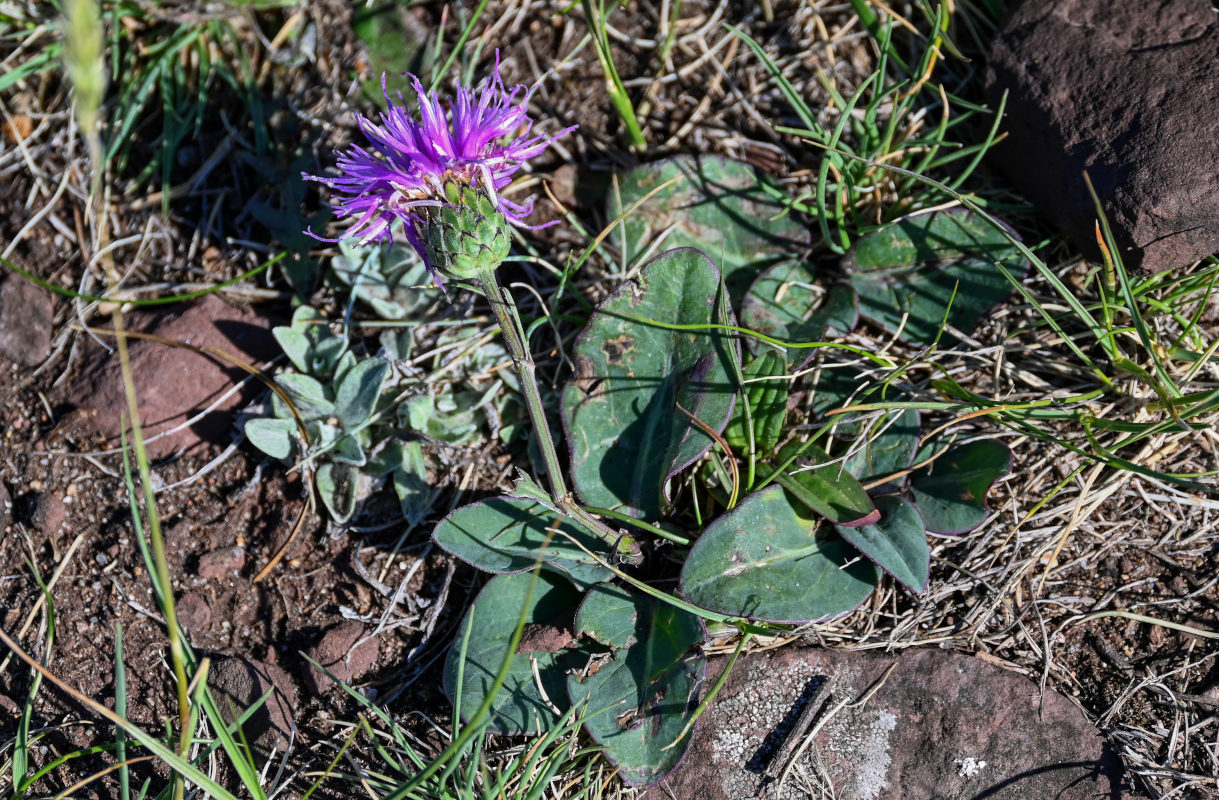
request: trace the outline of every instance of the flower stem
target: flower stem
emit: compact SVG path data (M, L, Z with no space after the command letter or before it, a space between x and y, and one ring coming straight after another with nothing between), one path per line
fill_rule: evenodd
M500 287L493 270L484 270L474 277L474 281L489 302L520 381L525 403L537 440L547 474L547 483L552 500L560 512L578 522L614 548L618 557L626 562L637 563L640 559L639 545L634 538L624 532L614 530L580 506L569 491L563 477L562 467L545 413L536 379L536 368L526 343L525 333L511 295Z

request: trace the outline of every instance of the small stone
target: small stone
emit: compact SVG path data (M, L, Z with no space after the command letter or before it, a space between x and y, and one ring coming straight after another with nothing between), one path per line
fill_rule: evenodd
M235 657L223 657L213 662L208 675L208 684L214 693L222 716L230 723L258 701L271 689L275 689L265 703L244 723L244 734L259 755L265 760L277 747L280 753L289 740L294 726L295 687L289 675L279 667L254 660Z
M525 624L517 651L518 655L537 652L555 653L572 644L574 640L574 636L571 626L572 620L568 620L562 625L539 623Z
M4 483L0 481L0 532L2 532L7 528L11 521L12 507L12 501L10 493Z
M35 517L38 526L44 533L53 534L57 532L66 520L67 510L64 498L55 492L46 492L39 495L36 508Z
M1028 0L1018 5L997 36L988 60L987 87L992 106L1009 93L1002 129L1009 137L992 150L992 157L1024 195L1094 260L1100 256L1095 233L1096 211L1081 174L1087 170L1101 200L1126 266L1158 271L1182 267L1219 250L1219 82L1219 24L1211 3L1200 0L1163 0L1154 3L1105 0Z
M556 199L566 206L570 207L578 205L576 192L579 174L577 167L571 164L564 164L555 170L549 182L551 190Z
M244 548L238 547L228 547L209 552L200 557L197 573L200 578L207 579L218 579L238 575L246 563L246 552Z
M211 624L212 616L212 609L204 598L194 592L188 592L179 597L175 604L175 609L179 625L189 633L198 634L207 630Z
M242 391L220 399L248 374L208 355L147 340L131 340L129 350L135 383L150 456L157 460L181 451L194 454L210 442L227 442L233 423L231 411L250 400L265 387L256 381L247 382ZM266 318L234 308L213 294L171 311L131 313L128 328L200 347L210 347L258 364L279 352ZM97 354L67 392L68 403L93 413L81 414L81 432L117 443L120 437L119 424L127 412L127 402L117 356ZM193 423L186 423L214 404L218 405Z
M325 632L307 651L310 658L327 669L335 679L347 683L356 681L368 674L376 664L379 649L378 640L374 637L362 642L366 634L365 626L358 621L350 620L339 624ZM306 676L312 688L319 693L334 687L333 681L320 671L310 665Z
M0 286L0 355L23 366L35 367L50 355L54 308L51 294L30 281L16 274L10 274Z

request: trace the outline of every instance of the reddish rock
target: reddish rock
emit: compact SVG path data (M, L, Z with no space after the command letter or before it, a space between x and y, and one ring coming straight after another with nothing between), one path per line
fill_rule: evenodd
M307 651L308 656L328 670L335 679L348 683L355 682L369 673L375 665L378 657L378 640L374 637L361 642L367 632L360 622L352 620L341 623L326 631ZM309 665L307 679L314 690L319 693L334 687L334 683L324 673Z
M230 723L256 703L271 689L275 689L264 704L245 722L243 732L256 751L264 758L277 748L280 753L289 740L294 725L295 687L289 675L282 668L254 660L235 657L224 657L213 662L208 675L208 684L214 694L222 716Z
M145 438L182 428L148 443L148 451L153 458L164 458L180 451L195 452L209 442L226 443L233 426L231 411L264 389L257 381L247 382L245 390L227 397L215 409L185 428L184 423L217 401L248 374L210 356L148 340L130 340L130 353ZM216 349L256 365L279 352L266 319L231 306L213 294L185 306L175 306L173 311L132 313L125 319L129 330L152 333L167 339ZM103 437L112 444L118 444L120 420L127 415L127 404L117 354L98 355L68 391L67 402L90 412L82 416L82 433Z
M743 658L696 729L689 751L678 768L644 796L646 800L708 800L775 799L784 764L773 763L805 703L811 699L817 714L810 725L836 707L787 777L781 796L786 800L832 797L842 800L1025 800L1121 800L1121 765L1104 738L1069 699L1050 691L1041 698L1038 686L1025 677L968 656L932 649L912 649L892 654L787 648ZM709 685L724 667L725 659L716 659L707 673ZM879 683L880 687L863 705L851 705Z
M209 628L212 618L212 609L205 599L193 592L187 592L175 601L175 611L179 625L188 633L197 634L205 631Z
M67 518L67 508L62 495L52 491L47 491L39 495L37 503L35 520L42 531L49 534L57 533Z
M245 565L247 556L245 548L235 546L209 552L199 557L197 576L204 579L218 579L238 575Z
M1111 0L1026 0L1016 8L995 40L988 62L987 84L992 105L1009 93L1003 128L1009 138L995 147L991 154L1021 192L1088 254L1099 257L1094 230L1095 210L1081 175L1086 168L1101 198L1126 265L1156 271L1180 267L1219 250L1219 100L1219 19L1207 0L1159 0L1155 2L1115 2Z
M50 353L53 328L53 300L50 292L16 274L10 274L0 285L0 356L28 367L39 365Z

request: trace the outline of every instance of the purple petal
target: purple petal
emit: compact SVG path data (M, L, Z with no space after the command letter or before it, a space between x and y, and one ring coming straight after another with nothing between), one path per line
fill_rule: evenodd
M331 189L333 209L339 217L353 218L340 238L355 238L362 242L391 240L394 223L400 220L406 240L422 255L425 250L419 228L421 221L414 208L444 204L443 183L450 176L483 186L511 224L531 230L546 226L529 226L524 220L533 210L533 197L519 203L499 196L527 161L543 153L556 139L574 130L574 125L551 136L529 135L534 125L527 108L532 91L522 85L507 89L499 72L499 54L490 75L475 88L458 87L447 112L436 94L425 90L416 76L408 75L419 107L418 120L410 114L400 93L395 104L382 84L387 107L375 121L356 114L356 122L368 145L367 149L353 144L336 156L336 177L301 175L304 179L320 182Z

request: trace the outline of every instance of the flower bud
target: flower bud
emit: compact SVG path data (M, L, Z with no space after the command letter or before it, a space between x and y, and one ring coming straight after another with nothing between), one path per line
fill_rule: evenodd
M509 221L482 188L448 175L443 182L444 203L440 205L420 208L420 232L429 265L446 278L470 279L482 272L493 270L506 258L510 250Z

